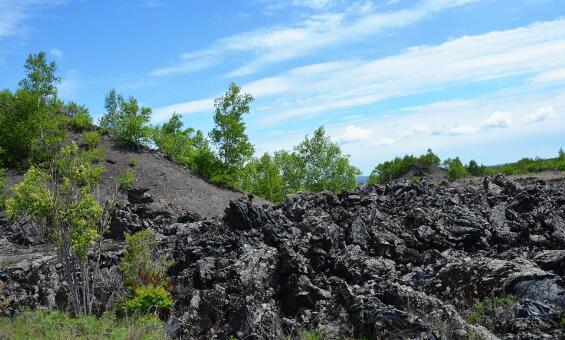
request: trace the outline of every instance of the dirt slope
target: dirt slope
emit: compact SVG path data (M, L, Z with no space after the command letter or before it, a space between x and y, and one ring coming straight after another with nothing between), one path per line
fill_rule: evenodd
M188 168L174 163L163 157L154 151L146 149L135 151L118 148L110 136L103 136L99 145L105 149L105 163L106 171L102 176L99 186L99 199L103 201L108 197L114 195L117 180L128 168L136 172L136 181L133 187L137 189L148 189L148 193L155 201L151 204L155 208L164 208L175 211L187 211L207 218L223 216L224 210L231 200L236 200L242 197L246 197L247 193L223 189L210 184L198 176L191 173ZM22 174L12 170L8 170L6 180L9 187L22 180ZM118 192L116 197L119 202L127 202L127 195L122 192ZM271 204L259 198L254 198L256 204ZM131 158L137 161L134 167L127 164ZM81 136L73 135L72 139L79 141Z

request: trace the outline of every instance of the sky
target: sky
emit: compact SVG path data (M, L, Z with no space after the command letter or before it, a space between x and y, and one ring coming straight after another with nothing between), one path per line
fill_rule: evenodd
M292 148L321 125L350 157L352 163L368 175L376 164L404 154L423 154L429 147L443 159L458 156L465 162L474 159L486 165L500 164L526 157L555 157L560 147L565 147L565 1L561 0L248 0L231 1L111 0L0 0L0 88L14 89L24 74L23 65L28 54L44 50L57 64L60 77L59 97L86 105L96 120L104 113L104 96L111 87L127 97L134 96L140 103L153 109L152 124L163 123L175 112L183 115L184 126L209 131L213 126L213 101L234 82L256 98L245 118L248 134L258 154Z

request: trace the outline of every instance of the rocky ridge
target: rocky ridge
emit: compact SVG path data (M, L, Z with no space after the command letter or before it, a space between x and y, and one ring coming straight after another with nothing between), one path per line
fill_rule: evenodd
M329 193L302 193L288 197L280 206L256 206L248 199L232 200L223 218L202 219L190 214L179 214L151 206L146 192L131 195L130 203L121 205L115 214L102 261L105 280L99 288L98 304L100 311L119 298L120 282L116 265L123 250L123 233L149 228L157 233L160 244L175 264L170 270L175 304L167 323L168 334L176 338L216 338L263 339L295 337L303 330L316 331L325 338L427 338L432 339L563 338L565 315L565 185L540 182L523 186L501 175L484 178L483 186L438 187L422 182L398 181L382 186L368 185L336 195ZM64 286L60 284L52 251L33 230L33 226L8 222L0 216L0 264L0 311L10 316L22 307L65 307ZM493 315L484 314L479 325L469 323L469 312L477 301L510 295L513 301Z

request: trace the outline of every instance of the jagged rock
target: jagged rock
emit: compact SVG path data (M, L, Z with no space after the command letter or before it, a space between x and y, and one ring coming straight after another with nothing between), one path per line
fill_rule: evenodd
M154 201L153 197L148 193L149 189L143 188L131 188L127 190L127 194L128 202L132 204L145 204L154 202Z
M175 303L166 327L169 336L190 339L227 338L232 337L249 339L296 338L303 329L316 331L326 338L386 338L435 339L558 338L563 334L559 323L565 312L565 293L563 279L565 240L565 189L564 185L537 183L522 186L500 175L485 178L482 186L435 186L425 182L398 181L382 186L367 185L335 195L329 192L294 194L277 207L256 206L248 198L231 202L223 219L212 218L203 220L189 213L176 214L140 203L120 205L114 215L109 239L123 240L125 233L148 228L156 232L158 241L175 264L170 270ZM9 271L0 271L0 281L9 283L4 296L17 296L18 305L51 306L63 303L51 277L39 267L28 266L18 272L13 265ZM499 321L488 315L478 324L469 324L467 317L477 299L513 295L513 304L503 311ZM20 249L13 236L0 241L1 253ZM115 250L105 264L109 272L121 253ZM37 282L47 282L40 290ZM29 276L41 279L30 282Z

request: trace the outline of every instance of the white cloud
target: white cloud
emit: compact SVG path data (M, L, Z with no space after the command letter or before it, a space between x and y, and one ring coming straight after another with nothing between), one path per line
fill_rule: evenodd
M340 142L345 143L353 142L358 141L367 141L372 139L372 129L363 128L355 125L347 125L344 132L340 138Z
M389 138L382 138L377 140L376 139L375 145L378 146L390 145L394 143L395 143L395 139Z
M335 4L337 1L333 0L292 0L292 4L296 6L300 6L309 7L315 9L319 9L326 8L330 6Z
M64 2L61 0L2 0L0 3L0 40L19 35L25 33L28 29L26 24L29 19L37 15L40 10L47 6L58 5Z
M522 121L527 124L537 123L545 120L550 118L554 118L558 116L557 115L554 107L550 105L546 106L545 106L538 109L534 112L527 114Z
M438 129L433 132L434 135L441 135L454 136L471 134L480 131L478 128L468 125L456 125L449 127L445 127Z
M49 50L50 54L51 54L56 57L59 58L63 57L64 53L63 51L57 48L52 48Z
M183 115L207 111L213 111L214 99L203 99L201 100L183 103L157 108L153 110L152 118L152 122L155 123L163 122L164 121L171 117L173 113L177 113Z
M561 69L552 70L547 72L545 72L535 77L533 80L536 83L560 82L565 82L565 68L561 68Z
M452 86L502 79L514 76L529 76L565 67L565 58L558 57L565 54L565 20L555 20L504 31L498 31L476 36L465 36L434 46L420 46L409 49L402 53L374 60L345 60L309 65L293 69L277 75L257 80L244 85L244 89L256 97L258 105L263 105L256 120L263 125L275 125L291 119L305 119L333 110L345 110L355 107L377 103L382 100L448 88ZM456 100L433 104L435 111L463 108L473 104L473 100Z
M293 26L267 27L222 38L209 48L189 53L190 58L186 59L186 53L172 65L151 71L150 74L160 76L192 72L212 66L230 54L248 54L252 60L228 74L229 78L252 74L272 64L290 60L310 54L323 48L361 40L371 36L377 35L391 29L400 29L425 19L434 13L474 2L480 0L458 0L454 1L422 0L419 4L413 7L390 12L375 12L368 2L358 2L348 3L348 7L341 11L336 11L332 13L316 14ZM325 0L299 1L314 7L325 7L334 2Z
M510 112L506 112L496 111L489 116L482 122L481 126L484 128L502 128L509 127L512 123L512 115Z

